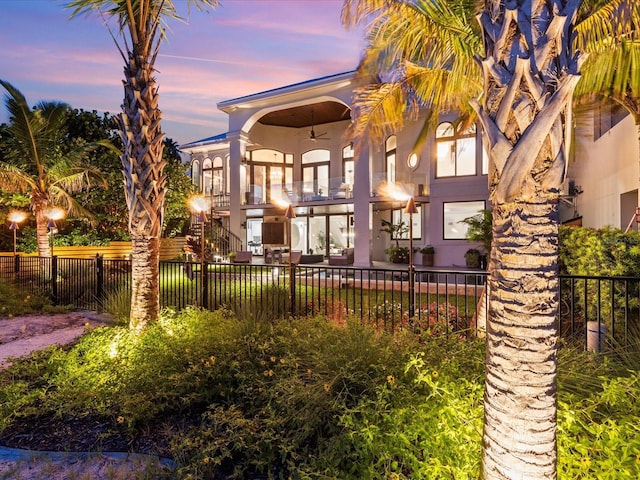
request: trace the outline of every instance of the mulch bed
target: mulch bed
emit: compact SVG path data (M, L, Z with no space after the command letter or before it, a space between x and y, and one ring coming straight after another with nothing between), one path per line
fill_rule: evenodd
M16 418L0 435L0 444L8 447L44 451L70 451L74 452L95 451L112 451L141 453L166 457L170 455L169 446L170 439L163 425L147 429L144 434L132 437L125 429L126 427L113 422L112 418L103 418L95 416L90 416L79 418L72 417L62 418L41 415Z

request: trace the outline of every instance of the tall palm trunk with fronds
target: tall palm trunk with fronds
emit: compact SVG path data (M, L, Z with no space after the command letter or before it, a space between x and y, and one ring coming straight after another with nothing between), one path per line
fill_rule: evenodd
M485 479L556 479L556 378L558 287L558 197L566 167L570 126L570 100L578 78L578 57L573 54L570 43L572 27L579 1L518 0L513 2L487 0L480 19L485 47L485 56L481 62L485 81L483 105L477 107L491 159L490 191L493 208L493 245L490 261L490 292L487 334L485 413L483 444L483 475Z
M133 45L133 51L129 53L129 61L124 70L125 77L123 111L119 118L121 135L124 147L122 159L123 164L126 200L129 212L129 226L132 243L132 293L130 327L134 330L140 330L159 316L159 240L161 233L164 208L165 188L165 177L163 173L165 162L162 157L164 135L161 129L161 112L158 106L158 93L154 74L153 61L149 60L153 52L146 49L144 44Z
M124 98L119 122L120 132L124 147L122 157L126 200L129 213L129 226L132 242L132 291L130 329L140 333L150 323L158 319L159 311L159 238L161 234L164 210L165 188L164 161L162 157L164 136L161 130L161 112L158 106L159 95L154 73L154 66L161 43L166 34L165 23L167 19L181 20L173 0L70 0L66 5L74 10L74 14L99 12L103 18L109 17L116 18L123 42L122 46L117 42L115 33L111 33L125 63L124 72ZM199 10L217 6L217 0L189 0L179 5L193 6Z

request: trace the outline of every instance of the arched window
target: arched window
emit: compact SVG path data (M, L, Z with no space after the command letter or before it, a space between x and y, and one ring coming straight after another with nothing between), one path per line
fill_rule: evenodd
M302 154L302 169L303 191L303 198L306 200L320 199L328 196L329 192L329 181L330 151L326 149L313 149Z
M191 177L192 181L193 184L200 188L201 182L201 178L200 163L198 160L194 160L192 164L192 173Z
M475 124L463 131L458 130L451 122L443 122L437 127L436 134L437 153L436 170L436 177L451 177L476 175L476 131Z
M270 149L258 149L249 152L248 166L249 166L248 192L253 204L268 203L272 198L280 198L284 195L288 195L293 190L293 155Z
M212 163L211 159L207 158L203 161L202 182L202 191L204 195L210 195L212 186Z
M224 181L223 160L221 156L217 156L213 159L212 172L212 186L211 195L220 195L224 194Z
M392 136L388 137L385 143L385 163L386 177L387 183L395 184L396 180L396 159L397 139L395 135L390 135Z
M343 183L347 184L352 188L354 183L355 175L354 171L355 167L354 158L354 152L353 145L349 144L343 148L342 152L343 170Z

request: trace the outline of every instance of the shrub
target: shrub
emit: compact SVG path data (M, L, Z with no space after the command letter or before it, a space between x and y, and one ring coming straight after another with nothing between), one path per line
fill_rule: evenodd
M468 326L465 319L459 315L456 307L448 302L433 302L416 307L413 317L409 317L408 306L398 302L385 300L377 303L371 310L370 314L376 326L388 330L392 330L397 327L416 334L420 340L425 336L437 334L446 334L462 330Z
M131 293L129 289L124 287L116 288L118 287L105 291L105 296L101 303L101 308L112 315L115 321L124 325L128 325L131 307Z
M562 227L560 231L560 239L559 258L561 273L578 276L640 276L640 234L636 232L625 233L620 230L608 227L598 230L579 227ZM639 318L640 294L638 283L632 282L599 281L594 279L578 279L563 291L566 303L574 306L574 315L570 322L581 317L585 321L600 319L607 327L608 332L612 331L611 318L625 318L625 322L631 322ZM618 334L625 335L624 329L620 329ZM569 297L573 293L573 299Z
M87 447L100 449L101 442L117 434L127 438L127 448L134 448L141 437L179 462L173 479L245 478L436 479L478 479L481 449L484 341L459 339L455 336L423 335L420 343L405 329L390 334L362 324L347 316L339 325L320 317L299 319L240 321L228 310L213 312L190 309L179 312L164 310L159 321L141 335L134 335L122 327L99 328L87 334L67 350L53 346L0 372L0 432L21 424L30 436L35 427L59 425L61 444L85 420L100 425L100 438ZM563 347L559 360L559 402L558 423L559 479L637 479L640 475L638 420L640 413L640 379L637 349L600 357ZM446 304L420 307L426 318L452 318L455 313Z
M55 310L51 305L49 298L43 295L36 294L32 294L22 291L13 284L5 280L0 279L0 318L9 318L20 315L46 310Z

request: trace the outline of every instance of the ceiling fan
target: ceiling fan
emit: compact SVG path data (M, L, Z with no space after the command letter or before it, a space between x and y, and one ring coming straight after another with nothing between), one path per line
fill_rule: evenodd
M311 110L311 129L309 132L309 136L308 140L314 142L318 140L329 140L329 138L326 138L327 132L319 133L315 133L313 122L314 124L313 114L313 110Z
M327 132L320 133L316 133L312 124L310 132L309 133L309 140L313 142L315 142L318 140L328 140L330 139L324 136L327 135Z

